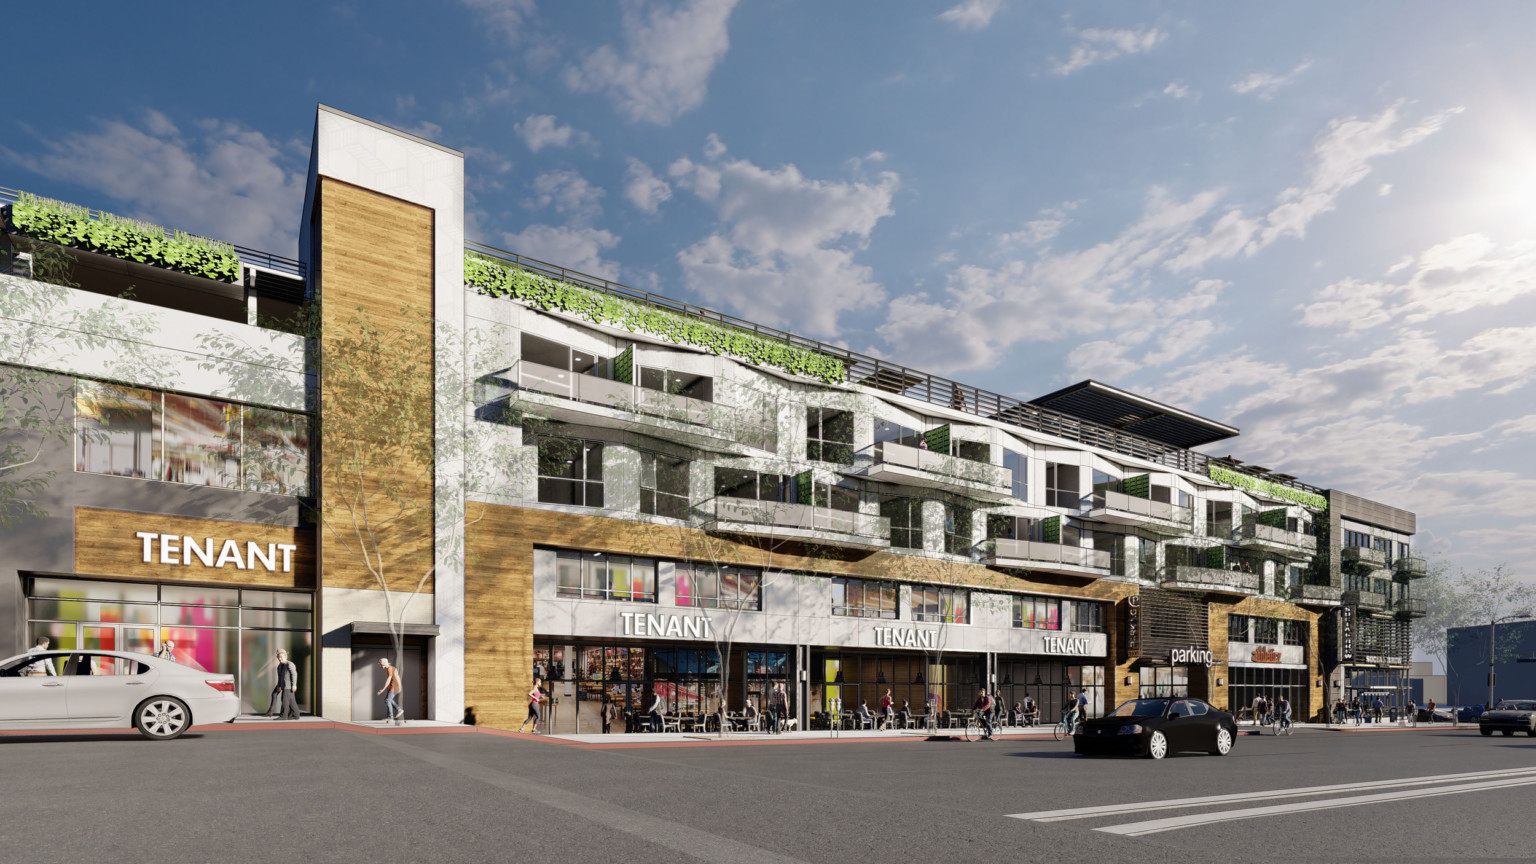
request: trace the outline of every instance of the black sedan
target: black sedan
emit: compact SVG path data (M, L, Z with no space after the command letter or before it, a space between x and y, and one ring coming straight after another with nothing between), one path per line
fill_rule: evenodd
M1074 740L1074 752L1085 755L1144 755L1154 759L1162 759L1171 752L1200 751L1219 756L1229 753L1237 736L1236 722L1231 714L1220 710L1199 699L1187 698L1154 698L1127 701L1106 716L1081 723Z
M1479 732L1484 736L1491 736L1496 729L1506 736L1511 736L1517 732L1523 732L1532 737L1536 737L1536 701L1517 700L1513 701L1501 701L1491 710L1485 712L1478 717Z

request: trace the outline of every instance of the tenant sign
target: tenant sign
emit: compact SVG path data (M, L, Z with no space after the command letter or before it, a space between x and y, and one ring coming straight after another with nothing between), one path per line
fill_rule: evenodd
M293 553L297 548L297 544L245 542L244 546L236 539L223 539L221 543L211 537L196 538L191 536L140 531L133 535L142 542L142 563L191 566L195 558L204 567L222 569L230 566L238 570L259 570L288 573L292 572Z
M642 636L705 639L713 639L709 619L703 617L681 616L670 614L652 614L633 612L620 612L624 636Z
M875 646L880 647L892 647L936 650L938 646L938 632L934 630L902 629L883 627L873 628Z
M1250 655L1251 660L1256 663L1265 663L1272 664L1282 662L1282 653L1269 647L1258 647Z
M1051 654L1074 655L1090 655L1090 639L1083 637L1047 636L1042 639L1044 653Z

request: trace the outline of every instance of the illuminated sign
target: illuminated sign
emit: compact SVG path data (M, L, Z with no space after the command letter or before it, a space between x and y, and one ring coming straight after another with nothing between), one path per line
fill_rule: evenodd
M1043 649L1046 654L1086 655L1090 654L1090 639L1081 637L1048 636L1043 639Z
M938 649L938 632L934 630L900 629L884 627L873 627L876 647L896 647L926 649Z
M1125 623L1126 627L1126 637L1125 641L1127 657L1133 658L1139 655L1139 622L1138 618L1139 608L1139 594L1126 597Z
M1192 648L1171 649L1169 659L1170 665L1186 665L1209 666L1214 665L1213 653L1207 649Z
M1278 663L1282 662L1282 652L1266 647L1261 647L1254 650L1250 656L1253 662L1260 663Z
M713 638L709 619L701 617L631 612L621 612L620 616L623 622L623 636L644 636L707 639Z
M134 536L142 540L142 562L190 566L195 559L205 567L224 568L229 565L240 570L263 570L272 572L292 572L292 554L298 547L294 544L272 543L261 544L247 540L242 548L240 541L225 538L220 546L213 538L198 539L190 536L149 532L135 532Z

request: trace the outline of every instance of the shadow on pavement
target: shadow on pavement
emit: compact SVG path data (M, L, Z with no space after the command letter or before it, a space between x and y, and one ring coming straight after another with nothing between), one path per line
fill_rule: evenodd
M92 742L142 742L147 744L158 743L146 738L136 731L125 731L120 733L64 734L12 735L0 736L0 745L28 743ZM201 733L186 733L174 740L194 740L204 737Z

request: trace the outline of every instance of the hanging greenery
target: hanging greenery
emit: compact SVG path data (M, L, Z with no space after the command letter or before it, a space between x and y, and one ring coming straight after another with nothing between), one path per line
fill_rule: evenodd
M159 226L106 213L95 216L86 208L37 196L23 192L11 209L11 221L17 231L37 240L99 253L229 283L237 281L240 275L240 259L231 245L181 232L169 233Z
M464 266L466 283L491 297L511 297L541 309L579 316L592 322L650 334L675 343L698 346L717 354L729 354L755 364L769 366L831 384L846 381L846 365L837 358L793 346L731 326L692 318L667 310L595 291L466 251Z

